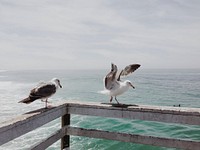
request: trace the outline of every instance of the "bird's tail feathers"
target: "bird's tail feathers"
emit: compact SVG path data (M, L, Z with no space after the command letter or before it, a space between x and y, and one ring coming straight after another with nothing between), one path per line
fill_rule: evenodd
M30 99L30 97L29 97L27 98L26 98L18 102L19 103L24 103L28 104L34 101Z
M98 91L98 93L108 95L110 94L110 91L106 89L105 89L101 91Z

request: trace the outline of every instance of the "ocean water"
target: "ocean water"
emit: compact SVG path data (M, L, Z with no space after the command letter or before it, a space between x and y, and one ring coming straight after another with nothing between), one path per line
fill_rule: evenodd
M0 102L1 106L0 115L0 122L3 122L21 114L44 107L44 103L39 100L28 105L18 103L18 101L24 98L28 95L31 88L41 81L47 81L54 77L59 78L63 87L50 99L52 106L58 102L64 102L76 100L87 102L97 102L102 103L109 102L109 97L98 93L98 91L103 90L103 76L110 70L78 70L80 71L64 70L27 71L4 71L6 70L0 72ZM180 105L182 107L200 107L200 70L191 70L176 69L169 70L149 69L138 69L135 73L127 78L132 81L136 89L129 89L129 91L118 97L119 102L129 104L138 104L167 106ZM95 129L102 129L110 131L118 131L126 133L130 133L155 136L176 138L200 141L200 126L192 126L176 124L171 124L138 120L118 119L95 117L72 115L72 125L76 127L81 127ZM172 150L172 148L168 148L121 142L106 140L71 136L71 150L131 150L135 149L140 150ZM33 131L10 142L0 146L0 150L22 150L26 149L50 135L60 128L60 119L57 119ZM48 148L48 150L59 150L60 146L60 140Z

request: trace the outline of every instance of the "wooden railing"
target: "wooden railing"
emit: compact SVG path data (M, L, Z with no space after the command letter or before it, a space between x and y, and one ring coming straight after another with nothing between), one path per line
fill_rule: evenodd
M0 124L0 145L4 144L45 124L60 117L62 118L62 127L57 131L49 137L42 141L30 147L30 149L37 150L45 149L60 139L61 139L61 149L68 149L70 146L70 135L78 136L82 136L94 138L99 138L111 140L115 140L124 142L128 142L158 146L176 148L186 149L191 150L199 150L200 146L200 141L195 141L178 139L159 137L147 136L143 135L114 132L100 130L79 128L70 126L70 115L73 114L105 117L135 119L161 122L172 123L184 124L191 125L200 125L200 109L198 108L169 107L156 106L134 105L120 105L122 106L107 104L75 102L71 102L69 103L65 103L49 109L41 109L24 114L9 121Z

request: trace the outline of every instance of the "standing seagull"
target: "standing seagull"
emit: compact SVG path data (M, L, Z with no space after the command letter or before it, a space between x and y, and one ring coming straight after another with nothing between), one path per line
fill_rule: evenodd
M127 91L129 88L130 87L135 88L131 82L132 81L127 80L123 81L121 81L120 77L122 76L126 76L133 72L141 66L138 64L132 64L127 66L119 73L117 72L118 70L116 65L112 63L111 66L111 70L104 78L104 86L105 90L100 92L100 93L109 95L110 97L111 95L110 101L111 103L114 96L115 98L115 99L119 105L119 103L116 97L116 96L120 95Z
M60 80L56 78L53 78L52 80L47 83L45 83L43 82L38 85L30 91L29 97L26 98L18 102L20 103L24 103L28 104L38 99L41 99L44 103L45 101L45 108L47 108L48 98L52 96L52 95L56 93L56 91L58 88L58 87L62 88L61 83L60 85Z

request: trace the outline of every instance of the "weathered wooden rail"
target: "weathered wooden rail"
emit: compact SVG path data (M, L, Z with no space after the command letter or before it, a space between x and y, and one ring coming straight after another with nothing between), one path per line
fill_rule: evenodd
M200 141L194 141L178 139L159 137L147 136L143 135L114 132L99 130L79 128L70 126L70 115L73 114L105 117L120 118L135 119L161 122L194 125L200 125L200 109L198 108L169 107L155 106L144 106L146 105L135 106L121 105L123 106L111 105L107 104L75 102L71 102L62 104L50 109L42 109L30 112L6 122L0 124L0 146L41 126L58 118L61 117L62 123L62 127L57 131L49 137L39 143L30 147L30 149L37 150L45 149L60 139L61 139L61 149L66 149L70 147L70 135L90 137L93 138L99 138L111 140L115 140L125 142L129 142L157 146L177 148L185 149L190 150L199 150L200 146Z

